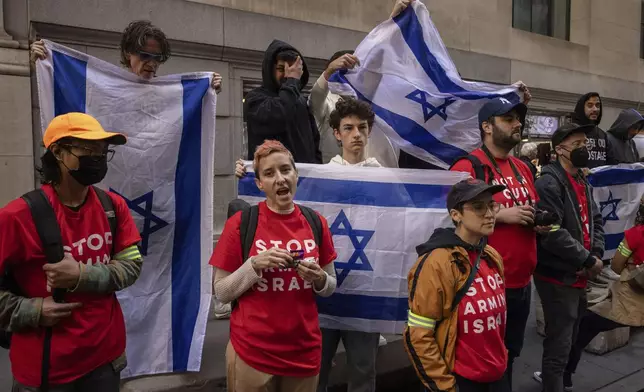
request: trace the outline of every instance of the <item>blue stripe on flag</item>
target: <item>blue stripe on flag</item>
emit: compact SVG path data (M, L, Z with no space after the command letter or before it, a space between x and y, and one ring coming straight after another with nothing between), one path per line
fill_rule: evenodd
M201 244L200 240L201 214L201 128L202 100L209 87L209 79L200 79L196 80L183 80L183 127L175 176L175 225L172 262L172 325L173 371L187 371L190 350L200 304L201 278Z
M610 250L617 249L620 243L623 239L624 238L624 234L622 231L621 233L607 234L604 235L605 243L605 248L606 250Z
M299 177L295 201L304 201L326 203L359 205L385 207L436 208L446 208L446 198L451 186L443 185L412 184L406 183L387 183L360 181L327 179L307 177ZM238 186L238 192L240 196L265 197L264 193L259 190L255 184L254 174L250 173L240 180Z
M56 116L72 112L86 112L86 82L87 62L80 60L57 51L53 50L53 63L54 115Z
M475 100L487 98L489 99L502 96L515 103L520 102L516 93L510 93L503 95L483 92L471 91L467 90L451 80L437 59L432 53L425 41L422 27L413 7L406 7L408 8L393 19L398 25L407 44L421 66L440 92L444 93L448 93L465 100Z
M589 183L594 187L604 187L609 186L631 184L640 183L644 183L644 169L638 169L634 170L628 169L611 169L603 170L597 173L592 173L588 178Z
M345 317L378 320L403 321L407 321L408 301L406 297L399 298L393 297L380 297L337 293L328 298L318 297L317 299L318 309L319 313L336 317Z
M359 99L371 104L373 112L384 121L401 137L413 145L431 154L444 162L451 164L457 158L468 154L467 152L453 145L441 141L435 137L426 129L414 121L408 118L390 111L372 102L359 92L346 78L341 72L335 72L330 79L331 82L347 84L352 87Z

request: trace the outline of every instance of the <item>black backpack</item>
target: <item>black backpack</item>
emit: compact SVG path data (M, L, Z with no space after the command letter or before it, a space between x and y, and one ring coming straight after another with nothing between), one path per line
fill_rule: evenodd
M61 260L64 256L61 231L53 209L42 189L37 189L27 193L22 196L29 208L48 263L55 263ZM93 187L100 201L108 220L113 239L116 238L117 220L112 200L106 192L97 187ZM51 328L46 328L45 339L43 347L43 358L41 376L41 391L46 391L48 387L49 358L51 342ZM17 295L21 295L19 288L8 269L0 279L0 290L9 291ZM0 326L0 347L10 349L11 333ZM64 290L60 289L54 289L52 296L56 302L63 302Z
M483 164L479 158L473 155L469 154L458 158L454 161L450 167L450 171L454 165L464 159L469 161L472 165L474 173L474 177L487 183L489 179L490 180L494 178L494 173L493 175L492 169L489 165Z

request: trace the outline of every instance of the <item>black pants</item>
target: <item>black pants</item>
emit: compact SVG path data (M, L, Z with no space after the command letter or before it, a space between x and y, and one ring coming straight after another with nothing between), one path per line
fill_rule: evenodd
M506 296L507 312L507 317L505 339L505 345L508 351L508 362L506 374L509 384L511 390L512 388L512 375L513 363L516 358L520 356L524 341L526 325L530 314L532 285L528 283L527 287L515 289L506 288L505 292Z
M120 369L116 368L113 363L109 363L100 367L80 378L68 384L52 386L49 387L49 392L119 392L120 388ZM40 387L30 387L20 384L14 380L12 392L41 392Z
M578 335L570 351L567 367L565 371L568 373L575 373L577 367L582 355L583 351L586 347L599 333L612 330L621 327L626 326L606 318L587 310L586 311L580 323Z
M587 304L585 289L559 285L541 280L537 278L534 282L542 303L545 322L545 330L546 336L543 342L542 375L544 392L563 392L563 374L568 362L569 355L573 344L576 340L581 319L586 310Z
M456 383L458 387L458 392L511 392L507 378L505 376L501 380L490 383L481 383L469 380L462 377L458 375L455 375L456 379Z

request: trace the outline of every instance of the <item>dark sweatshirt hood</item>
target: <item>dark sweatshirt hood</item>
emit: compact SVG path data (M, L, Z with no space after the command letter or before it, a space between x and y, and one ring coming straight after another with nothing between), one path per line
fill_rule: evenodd
M431 252L436 249L443 248L463 247L467 250L477 250L481 247L476 247L464 241L455 234L455 228L437 228L432 234L428 241L416 247L417 254L420 256Z
M601 102L601 98L599 94L595 92L589 92L589 93L582 95L579 99L575 107L574 111L572 115L572 122L581 125L586 125L591 124L598 125L600 124L603 112L603 105ZM597 120L591 120L586 116L585 111L585 102L592 97L598 97L600 102L600 112Z
M628 140L628 131L635 125L640 122L644 122L644 118L639 112L634 109L624 109L619 115L611 127L608 131L610 133L616 137L622 140Z
M303 89L306 85L308 83L309 75L308 67L304 58L298 50L289 44L279 40L273 40L265 52L265 53L262 65L262 76L263 80L262 83L263 87L271 91L277 92L279 89L279 85L274 76L274 67L278 53L288 50L293 50L299 54L303 63L303 73L300 82L300 88Z

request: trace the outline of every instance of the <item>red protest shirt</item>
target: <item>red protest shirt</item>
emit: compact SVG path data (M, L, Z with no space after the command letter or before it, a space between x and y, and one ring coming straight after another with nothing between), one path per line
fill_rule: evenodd
M488 239L488 244L498 251L503 259L506 284L508 288L522 288L528 285L537 263L536 244L536 234L532 228L519 225L504 224L497 221L493 233ZM511 156L507 159L496 158L496 162L501 171L503 178L499 175L485 153L480 149L476 149L470 154L477 157L483 165L489 166L494 177L490 183L506 185L507 189L494 195L494 200L500 204L502 208L510 208L516 205L509 192L513 192L520 205L528 205L530 198L534 204L538 198L532 174L526 164L519 159ZM454 171L468 172L473 178L475 174L471 162L463 158L450 169ZM524 183L520 185L510 165L510 159L523 178Z
M628 248L632 253L632 261L635 266L637 266L644 263L644 247L641 246L644 239L644 225L637 225L625 231L625 238L626 244Z
M503 279L495 265L481 258L478 272L467 293L459 304L458 309L458 333L456 341L454 372L462 377L475 382L486 383L497 381L503 377L507 366L508 356L504 341L506 325L506 308L505 289ZM467 251L472 264L477 258L477 252Z
M566 173L567 177L575 193L577 200L579 203L579 208L581 215L583 238L583 244L585 249L590 250L591 248L591 242L589 228L589 217L588 204L586 194L586 186L583 182L579 182L572 177L567 171ZM588 280L585 276L580 276L574 284L572 284L572 287L577 288L586 288ZM560 285L564 284L560 281L550 277L539 276L539 279L552 283Z
M104 294L77 292L65 294L65 302L82 302L82 307L73 311L70 317L62 320L53 328L49 380L52 385L70 383L93 370L114 360L125 352L126 336L124 318L115 294ZM42 267L47 262L29 208L24 200L16 199L0 210L0 273L9 268L23 295L29 298L42 298L51 296L46 287L46 278ZM87 264L110 263L112 252L112 236L105 212L94 190L90 187L84 204L76 211L61 204L53 188L47 184L42 187L50 202L60 225L64 251L71 254L76 261ZM41 362L45 329L40 328L14 332L12 336L10 355L13 376L20 384L35 387L41 384ZM114 254L140 242L140 236L125 201L117 195L108 193L113 202L118 224L114 246Z
M291 377L310 377L319 374L321 359L321 338L315 294L311 284L302 280L294 269L262 270L262 280L240 297L230 319L230 340L238 356L252 368L268 374ZM259 206L259 217L253 245L248 256L253 256L272 247L290 250L304 250L304 259L310 258L316 260L322 268L330 263L337 257L326 218L320 216L322 224L322 244L316 245L310 225L298 207L290 214L279 214L270 210L264 201ZM210 260L210 265L232 273L243 264L240 234L241 212L231 217L227 222Z

